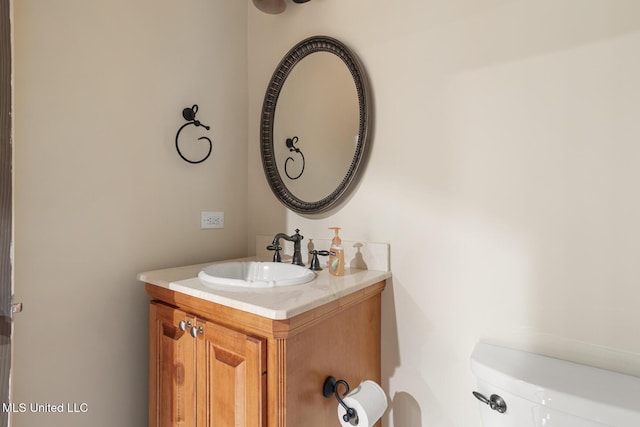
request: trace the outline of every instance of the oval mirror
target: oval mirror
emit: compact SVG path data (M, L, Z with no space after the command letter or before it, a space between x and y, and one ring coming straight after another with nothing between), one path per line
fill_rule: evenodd
M369 146L370 122L370 105L368 84L363 68L354 54L340 42L327 36L314 36L299 43L286 54L274 72L264 98L261 121L261 156L266 177L273 192L284 205L298 213L320 213L337 206L352 190L361 172Z

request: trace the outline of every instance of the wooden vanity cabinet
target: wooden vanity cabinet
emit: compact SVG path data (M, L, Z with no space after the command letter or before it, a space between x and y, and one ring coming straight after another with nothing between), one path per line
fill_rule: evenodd
M151 346L150 375L150 426L159 427L222 426L264 426L263 397L265 388L264 373L266 366L265 352L266 344L264 339L255 338L207 321L179 309L157 302L152 302L150 306L150 342Z
M146 283L147 292L152 299L150 306L150 376L149 427L239 427L322 427L338 425L336 399L322 396L322 386L327 376L345 379L354 389L362 380L370 379L380 383L380 297L385 282L381 282L291 318L283 320L274 320L176 292Z

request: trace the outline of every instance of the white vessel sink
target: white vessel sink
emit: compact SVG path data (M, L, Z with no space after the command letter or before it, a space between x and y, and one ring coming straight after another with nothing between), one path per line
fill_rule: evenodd
M309 282L315 278L315 273L305 267L287 263L247 261L245 262L225 262L208 266L199 272L198 277L205 285L215 285L239 287L260 288L265 288L297 285Z

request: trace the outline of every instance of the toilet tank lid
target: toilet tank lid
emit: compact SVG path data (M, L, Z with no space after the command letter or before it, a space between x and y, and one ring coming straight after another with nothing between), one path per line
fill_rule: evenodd
M568 413L614 426L640 426L640 378L563 360L480 342L475 347L471 356L471 369L478 379L535 403Z

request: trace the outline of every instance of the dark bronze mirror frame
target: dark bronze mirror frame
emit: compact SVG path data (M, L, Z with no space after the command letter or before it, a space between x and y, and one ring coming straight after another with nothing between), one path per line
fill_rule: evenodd
M313 36L302 41L294 46L285 56L277 67L271 79L265 95L261 117L260 136L261 155L265 174L268 182L275 196L286 206L297 213L312 214L325 212L335 207L346 198L355 185L362 171L370 146L371 108L370 91L364 69L358 59L344 44L337 40L326 36ZM358 96L359 114L359 123L358 136L354 154L348 171L335 190L325 197L316 201L305 201L290 192L284 183L277 169L273 140L275 111L279 95L286 79L295 65L307 56L315 52L328 52L336 55L344 62L353 78Z

